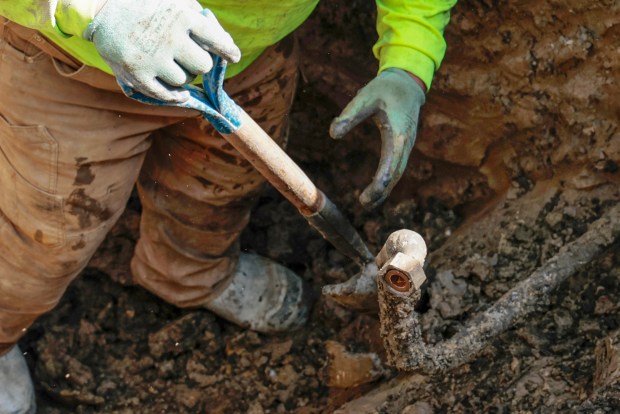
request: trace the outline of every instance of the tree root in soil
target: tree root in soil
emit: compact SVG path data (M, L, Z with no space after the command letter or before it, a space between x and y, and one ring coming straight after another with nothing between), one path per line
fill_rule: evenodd
M562 247L559 252L528 277L505 294L487 310L470 319L462 330L452 337L442 342L432 345L425 343L422 337L419 315L414 309L420 299L420 275L424 258L410 256L410 264L401 257L413 249L407 243L390 241L385 244L393 248L388 257L380 261L381 270L377 280L378 284L381 325L381 333L388 356L388 363L403 371L421 370L428 373L442 372L466 363L487 345L490 340L508 329L525 316L549 305L551 292L581 267L589 263L620 237L620 204L613 207L590 226L589 230L576 240ZM393 265L401 263L410 268L405 270ZM422 239L415 233L411 232L417 240ZM400 253L400 259L394 259Z

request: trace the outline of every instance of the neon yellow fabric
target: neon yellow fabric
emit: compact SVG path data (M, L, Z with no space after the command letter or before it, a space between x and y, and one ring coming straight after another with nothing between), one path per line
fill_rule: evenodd
M430 88L433 75L438 68L445 54L446 46L443 36L443 31L449 20L449 11L457 0L376 0L378 10L377 29L380 38L372 50L380 62L380 71L393 67L403 69L415 74ZM228 68L227 77L234 76L251 64L267 47L277 42L298 27L310 14L320 0L254 0L200 0L201 4L212 11L226 30L230 33L242 52L242 60ZM99 0L0 0L0 15L25 26L37 29L73 56L87 65L96 67L111 74L111 70L98 54L93 44L83 39L81 35L93 17Z
M101 0L59 0L59 3L56 12L58 28L64 33L80 37L92 20L98 9L96 8Z
M43 30L53 31L58 37L63 38L69 37L61 32L58 27L55 16L55 12L58 6L58 0L0 0L0 15L23 26Z
M379 59L380 65L379 72L391 67L402 69L416 75L430 88L434 73L438 69L446 51L446 43L443 36L443 32L450 19L450 10L455 4L457 0L376 0L378 12L377 25L379 40L373 48L374 55Z
M199 0L202 6L211 10L216 16L221 25L229 32L242 52L242 58L239 63L230 65L227 70L227 77L231 77L239 73L248 66L268 47L274 44L298 27L312 12L319 0L281 0L274 2L267 0L248 1L238 0L223 1L219 0ZM80 19L67 13L65 8L58 8L56 14L56 21L61 30L74 36L67 39L51 28L44 30L39 29L47 37L79 60L88 65L96 67L112 74L111 70L98 54L93 44L80 37L93 16ZM97 0L72 0L73 4L79 2L93 3ZM82 11L90 8L82 6Z
M24 26L34 28L53 28L56 24L54 15L58 4L57 0L46 1L38 0L0 0L0 15L6 18Z

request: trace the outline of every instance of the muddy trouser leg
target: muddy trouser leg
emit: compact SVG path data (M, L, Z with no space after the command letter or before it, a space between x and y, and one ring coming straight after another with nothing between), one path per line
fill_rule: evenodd
M35 31L21 30L21 37L0 21L0 184L0 343L0 355L7 353L35 319L55 306L68 285L83 268L124 208L150 143L149 136L152 131L181 121L188 116L197 117L195 112L176 109L172 111L140 104L123 96L112 77L92 68L66 65L40 50L37 46L47 42Z
M229 144L206 123L194 120L160 130L154 138L138 182L138 187L143 208L141 219L140 236L132 263L132 273L136 282L172 304L183 307L203 305L211 295L216 294L226 286L235 267L239 253L239 237L249 220L249 214L264 181L261 175ZM225 89L279 144L283 145L288 131L288 115L293 98L297 77L297 55L294 40L289 38L265 51L262 56L241 74L227 81Z

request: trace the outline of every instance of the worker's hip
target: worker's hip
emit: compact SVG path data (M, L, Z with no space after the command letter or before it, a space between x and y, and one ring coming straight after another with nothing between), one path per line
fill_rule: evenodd
M85 83L97 88L121 93L120 89L113 77L95 68L90 67L81 63L50 41L37 31L32 29L27 28L2 18L0 28L2 38L7 45L22 53L24 58L28 62L33 63L40 59L51 59L55 69L61 76Z
M94 67L89 66L82 63L34 29L27 28L0 16L0 38L5 45L21 54L25 61L32 63L42 59L51 60L54 68L60 75L66 78L87 84L96 88L121 93L122 92L114 77ZM246 81L250 78L257 84L279 75L273 68L281 67L283 62L287 65L297 65L298 61L296 57L297 51L296 42L293 35L289 35L276 44L268 48L247 68L233 79L243 77ZM229 80L226 85L227 91L231 96L241 89L234 86L239 82ZM171 108L173 113L175 108Z

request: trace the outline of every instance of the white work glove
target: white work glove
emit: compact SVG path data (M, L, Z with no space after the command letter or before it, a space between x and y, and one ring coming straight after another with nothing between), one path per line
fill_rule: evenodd
M196 76L209 72L213 65L209 52L216 54L228 61L238 62L241 54L230 35L223 29L213 14L194 0L105 0L103 5L83 34L84 38L93 42L100 55L110 67L119 81L145 95L167 102L183 102L190 98L189 92L181 87L192 81Z

